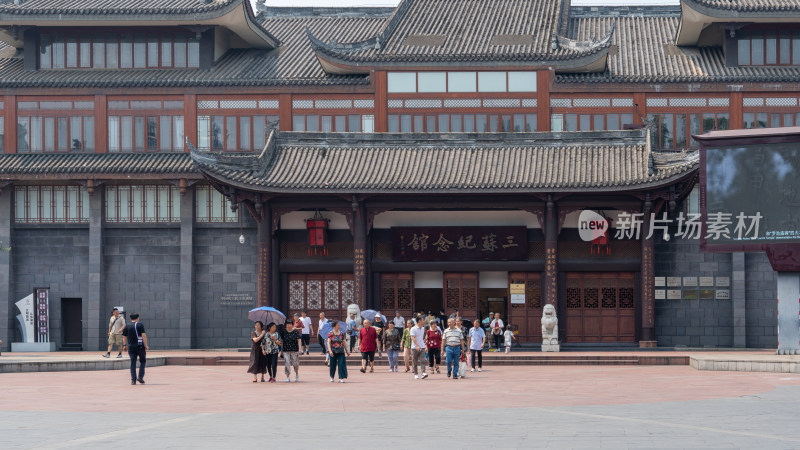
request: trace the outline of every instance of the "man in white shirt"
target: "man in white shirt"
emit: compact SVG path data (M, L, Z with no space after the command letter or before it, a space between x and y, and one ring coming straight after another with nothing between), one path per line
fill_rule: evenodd
M307 311L302 311L300 321L302 322L303 326L301 334L301 341L305 349L305 354L308 355L310 346L310 337L313 333L312 324L312 319L307 316ZM302 346L300 354L304 352Z
M124 317L121 317L118 309L114 308L109 322L107 343L108 343L107 353L101 355L106 358L110 358L110 353L114 345L117 345L119 353L118 353L117 358L122 358L122 349L124 344L123 341L122 331L125 327L125 321Z
M399 311L396 311L396 315L395 316L392 320L395 326L395 328L402 331L404 329L405 323L405 319L401 316Z
M324 337L319 334L323 327L328 321L325 316L324 312L319 313L319 319L317 333L319 343L321 347L321 352L323 356L327 356L325 340L327 339L327 336Z
M500 347L502 343L503 339L504 324L500 317L500 313L495 313L494 318L490 324L490 329L491 333L494 343L495 347L493 351L500 351Z
M427 378L428 374L424 371L427 366L427 362L424 356L426 347L424 336L425 334L425 321L422 317L418 317L416 326L412 327L410 332L411 336L412 364L416 380L420 378L420 371L422 379Z

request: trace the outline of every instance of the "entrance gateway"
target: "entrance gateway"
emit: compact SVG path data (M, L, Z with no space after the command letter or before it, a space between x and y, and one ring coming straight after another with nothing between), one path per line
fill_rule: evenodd
M380 273L380 302L376 305L390 320L397 310L407 320L417 311L431 312L436 316L442 308L448 316L459 310L462 317L470 320L487 318L489 312L499 312L504 322L511 324L521 343L541 343L540 321L542 314L542 277L540 272L466 272L461 273L427 272L411 273ZM635 274L631 272L572 272L564 274L566 281L563 291L562 313L565 343L635 343L636 319L636 289ZM321 311L330 319L345 319L347 306L352 300L352 274L344 273L322 274L289 274L290 314L304 310L315 320ZM510 303L511 284L523 284L525 291L524 303ZM504 274L507 287L497 287L497 274ZM487 282L488 287L482 287L480 281L486 273L493 275ZM420 278L420 287L416 287L415 274Z

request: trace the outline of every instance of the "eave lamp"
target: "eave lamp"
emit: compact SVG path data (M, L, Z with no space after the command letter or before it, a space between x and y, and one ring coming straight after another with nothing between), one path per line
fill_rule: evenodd
M328 238L327 233L329 225L329 220L323 217L321 213L317 210L312 218L306 220L306 226L308 234L308 242L309 246L308 251L309 256L313 255L328 256L328 251L327 246Z

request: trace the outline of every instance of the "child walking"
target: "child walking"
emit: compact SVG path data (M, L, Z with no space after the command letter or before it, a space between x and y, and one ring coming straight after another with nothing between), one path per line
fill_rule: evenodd
M504 333L505 343L505 353L508 354L512 345L512 340L516 340L516 338L511 330L512 325L508 324Z

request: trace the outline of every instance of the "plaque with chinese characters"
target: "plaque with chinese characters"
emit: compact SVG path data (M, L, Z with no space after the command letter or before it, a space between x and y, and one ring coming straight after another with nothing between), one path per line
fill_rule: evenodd
M392 256L394 261L404 262L411 261L477 261L528 260L527 229L523 227L393 227L392 232Z

